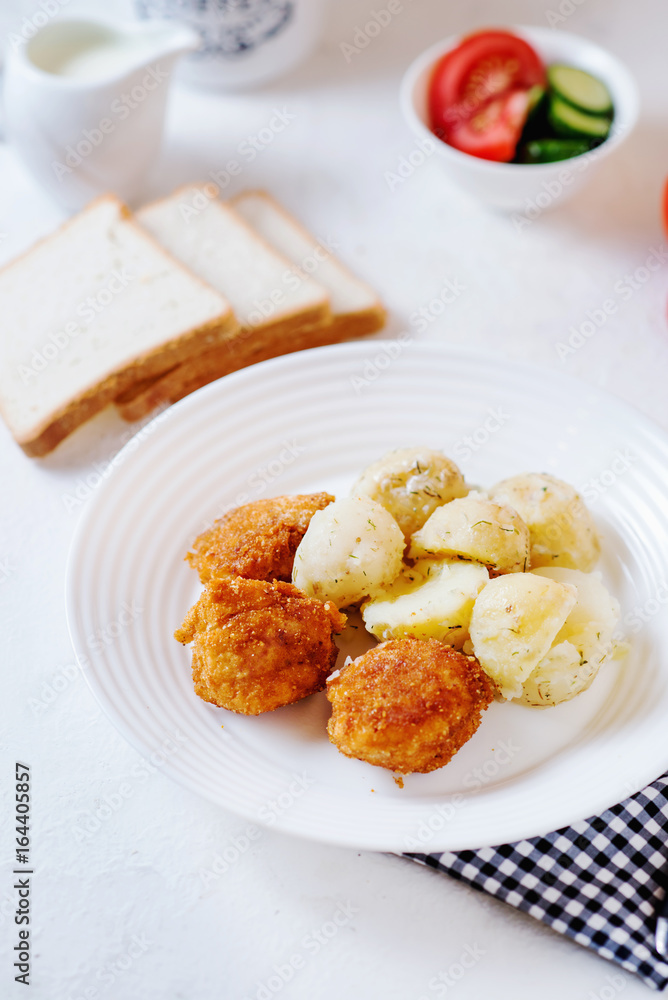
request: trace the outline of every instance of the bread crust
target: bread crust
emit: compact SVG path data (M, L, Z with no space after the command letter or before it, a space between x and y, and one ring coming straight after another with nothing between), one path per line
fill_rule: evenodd
M30 438L22 439L14 435L17 442L29 457L43 457L55 449L58 444L84 423L114 401L119 394L127 390L141 379L148 379L173 366L192 353L193 349L199 350L201 343L220 343L221 325L217 320L190 330L187 335L165 343L159 352L148 352L120 371L115 372L50 415ZM236 330L236 321L232 315L232 322ZM229 328L223 323L223 329Z
M137 385L115 399L115 404L122 418L130 423L145 418L152 410L161 405L174 403L200 388L220 378L258 362L312 348L329 345L377 332L379 322L384 322L376 314L365 317L357 314L349 320L337 316L331 323L312 326L296 331L288 346L273 343L250 347L244 351L242 339L235 347L212 349L180 365L164 375Z

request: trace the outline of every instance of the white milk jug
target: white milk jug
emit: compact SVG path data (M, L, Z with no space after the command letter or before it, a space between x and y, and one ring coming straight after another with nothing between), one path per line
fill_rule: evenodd
M159 154L170 78L175 61L184 52L196 49L200 39L186 26L167 22L115 24L96 19L61 19L48 24L23 45L8 53L5 75L4 98L7 135L35 177L66 209L77 210L100 193L111 190L127 201L140 195L143 179Z

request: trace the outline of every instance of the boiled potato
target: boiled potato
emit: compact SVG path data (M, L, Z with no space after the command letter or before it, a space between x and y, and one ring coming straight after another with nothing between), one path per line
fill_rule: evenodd
M309 596L325 601L331 600L338 608L355 603L393 582L401 571L404 541L402 532L392 515L379 504L365 496L337 500L315 513L296 551L293 572L293 583Z
M404 448L390 452L367 468L353 488L353 495L366 495L377 501L393 515L407 539L423 525L436 508L455 498L464 497L468 491L461 473L457 466L441 452L426 448Z
M601 665L614 649L613 634L619 619L620 610L618 601L607 592L598 573L586 574L576 570L555 567L537 569L530 574L574 586L577 592L577 601L555 639L552 647L523 684L523 691L519 700L526 704L538 707L547 707L570 699L588 688L594 679Z
M483 589L475 601L470 622L470 635L474 653L484 670L497 682L504 698L509 699L521 696L524 682L547 653L576 603L577 593L574 586L529 573L521 573L501 576L491 580Z
M523 684L521 696L514 700L533 707L546 708L567 701L586 690L591 684L599 670L600 662L581 660L576 648L570 642L562 642L552 647Z
M558 567L536 569L531 574L576 587L577 593L577 602L562 629L556 638L556 642L569 641L576 647L581 656L586 659L597 659L608 654L613 647L613 636L619 620L620 612L619 602L608 591L602 582L601 574L597 572L589 573Z
M410 558L419 558L425 556L456 557L481 563L497 574L521 572L528 567L529 549L529 534L526 526L516 511L509 507L492 502L478 495L454 500L434 511L422 529L411 537Z
M412 570L408 569L389 587L362 606L362 615L367 629L381 641L411 637L422 639L434 638L460 649L468 635L468 627L475 598L489 578L487 569L479 564L441 560L417 560Z
M543 473L534 473L514 476L499 482L489 490L489 497L498 503L508 504L516 509L529 528L531 547L530 561L533 568L545 566L560 566L587 572L594 568L600 553L600 544L593 519L582 498L573 487L553 476Z

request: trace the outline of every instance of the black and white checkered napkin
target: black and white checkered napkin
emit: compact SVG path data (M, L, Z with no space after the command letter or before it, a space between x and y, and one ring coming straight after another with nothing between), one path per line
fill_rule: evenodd
M642 978L647 985L661 991L668 983L668 961L655 950L657 919L668 885L668 772L638 793L597 816L544 836L507 845L454 853L408 854L404 856L432 867L508 903Z

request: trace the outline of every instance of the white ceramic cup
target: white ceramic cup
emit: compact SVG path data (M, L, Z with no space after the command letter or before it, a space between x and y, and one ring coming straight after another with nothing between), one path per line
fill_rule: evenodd
M229 90L238 90L261 85L287 72L299 64L312 52L322 35L328 0L136 0L137 13L143 18L164 18L177 20L196 31L201 39L200 48L185 58L179 68L179 77L200 86Z

